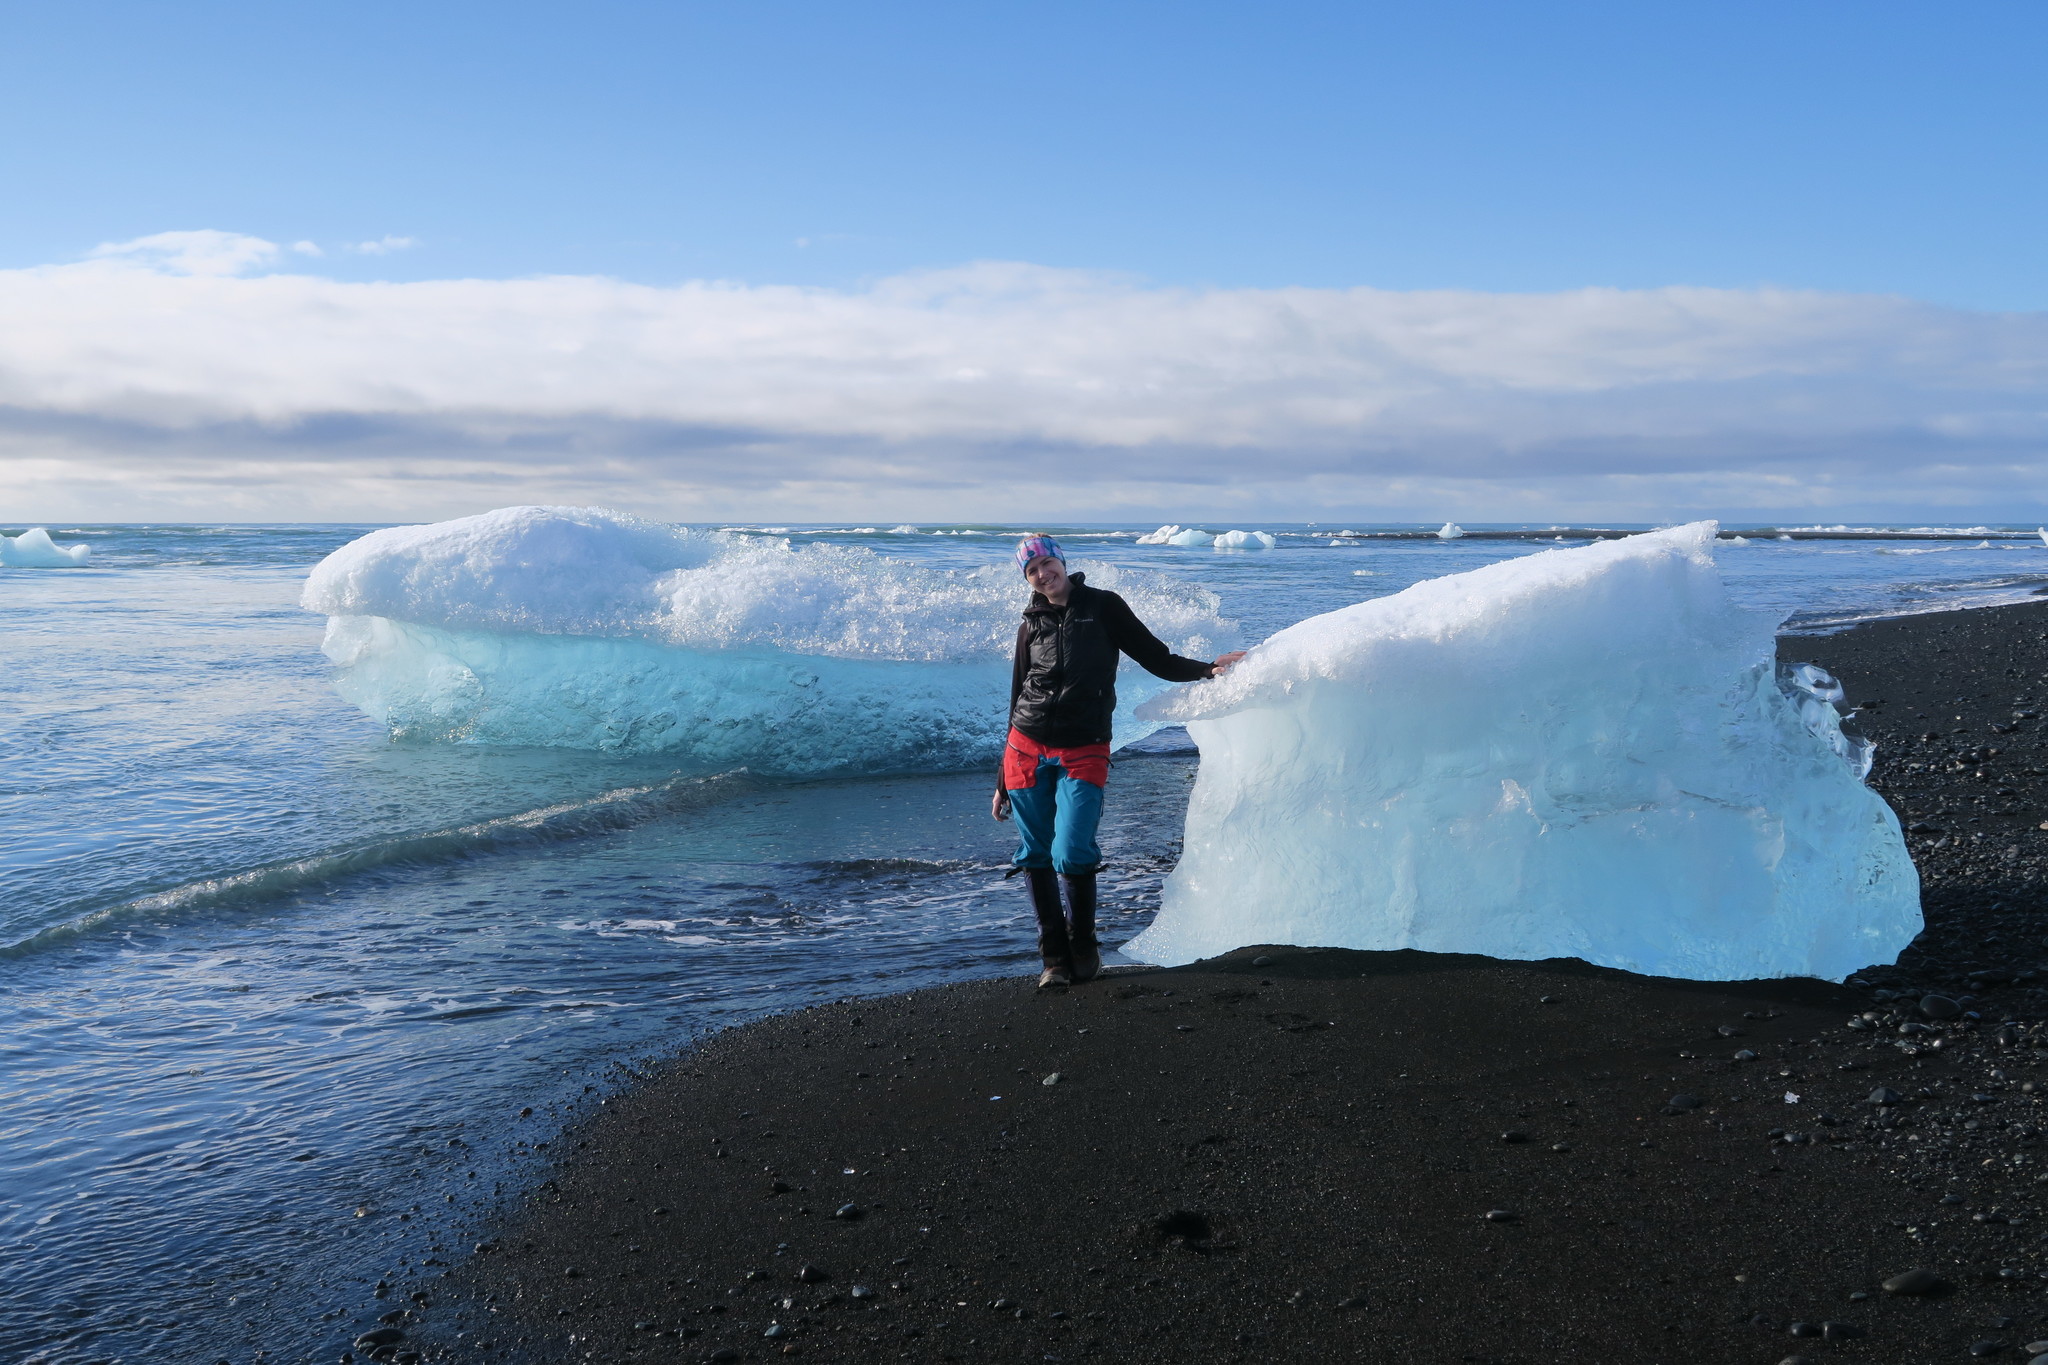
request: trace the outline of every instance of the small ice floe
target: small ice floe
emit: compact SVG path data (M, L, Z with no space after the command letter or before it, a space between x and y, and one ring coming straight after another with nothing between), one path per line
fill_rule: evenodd
M1277 543L1275 537L1262 531L1233 530L1217 535L1211 545L1216 549L1273 549Z
M16 537L0 536L0 566L28 568L65 568L84 566L90 558L90 546L82 543L65 546L55 545L45 528L33 528Z
M1465 537L1466 533L1463 528L1453 522L1447 522L1437 532L1438 538L1447 540Z
M1215 539L1211 534L1192 527L1183 527L1177 524L1168 524L1147 535L1140 536L1135 543L1142 545L1171 545L1185 547L1197 547L1211 545Z
M2048 528L2037 528L2037 534L2041 539L2045 545L2048 545Z

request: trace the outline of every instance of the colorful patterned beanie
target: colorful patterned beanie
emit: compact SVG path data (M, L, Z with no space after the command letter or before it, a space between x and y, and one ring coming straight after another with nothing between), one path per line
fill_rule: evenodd
M1051 537L1040 534L1025 538L1017 548L1015 557L1020 571L1026 570L1034 560L1044 557L1057 558L1064 566L1065 560L1064 554L1058 543Z

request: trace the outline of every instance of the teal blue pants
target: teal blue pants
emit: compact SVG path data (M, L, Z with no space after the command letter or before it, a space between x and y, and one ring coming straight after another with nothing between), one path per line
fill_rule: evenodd
M1052 868L1062 875L1092 874L1098 870L1102 859L1096 838L1102 808L1103 788L1070 776L1057 758L1042 755L1035 770L1033 787L1008 790L1012 814L1022 841L1013 863L1023 868Z

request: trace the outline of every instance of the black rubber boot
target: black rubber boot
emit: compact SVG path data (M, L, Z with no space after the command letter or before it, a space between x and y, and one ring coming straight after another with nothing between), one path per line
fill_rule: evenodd
M1100 973L1100 952L1096 929L1096 873L1088 872L1065 875L1064 880L1069 915L1068 936L1073 980L1077 983L1093 980Z
M1066 921L1062 910L1057 876L1051 868L1027 868L1026 873L1031 897L1039 928L1039 946L1043 969L1038 981L1039 988L1071 985L1073 980L1070 944Z

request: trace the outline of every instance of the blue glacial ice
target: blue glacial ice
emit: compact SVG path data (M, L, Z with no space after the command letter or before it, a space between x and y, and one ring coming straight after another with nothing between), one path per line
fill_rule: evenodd
M301 605L329 617L323 649L338 668L336 685L345 698L403 739L671 754L693 771L740 769L789 776L970 766L998 754L1006 727L1010 649L1027 590L1006 552L974 572L917 567L862 548L793 544L781 537L683 529L597 508L514 507L453 521L375 531L328 556L307 579ZM1176 651L1208 658L1236 641L1212 593L1164 577L1076 560L1091 582L1120 592ZM1131 711L1166 685L1129 666L1120 676L1116 740L1126 744L1160 727Z
M1457 952L1523 960L1568 956L1643 973L1708 980L1809 976L1831 979L1895 958L1921 928L1918 879L1893 812L1863 781L1870 750L1840 731L1834 681L1816 670L1776 668L1773 618L1732 604L1712 559L1715 524L1707 523L1509 560L1306 620L1272 636L1222 680L1166 693L1139 709L1148 720L1185 722L1202 753L1179 865L1165 885L1161 914L1124 952L1152 963L1182 963L1255 942Z
M90 558L90 546L84 543L62 546L55 544L45 528L32 528L15 537L0 536L0 566L30 568L71 568L85 566Z

